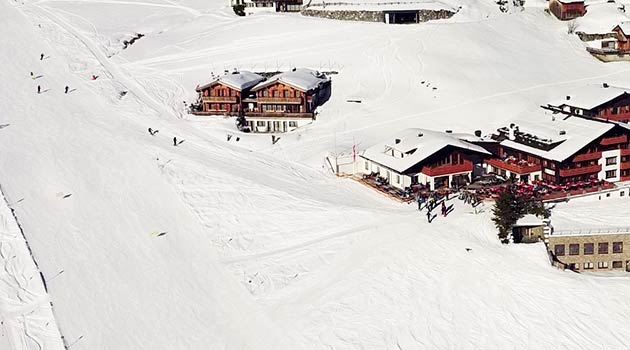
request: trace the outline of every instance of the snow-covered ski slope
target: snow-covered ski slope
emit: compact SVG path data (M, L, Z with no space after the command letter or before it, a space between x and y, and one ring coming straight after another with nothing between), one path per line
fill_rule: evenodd
M222 2L202 0L84 1L55 0L31 1L0 0L0 77L2 81L0 128L0 183L13 206L48 285L55 321L71 349L628 349L629 279L606 278L562 272L550 267L542 245L504 246L497 242L487 206L481 215L454 199L455 212L430 224L410 206L397 204L349 180L333 178L323 168L326 152L349 152L353 142L364 148L401 128L412 127L461 131L489 130L564 94L563 89L589 82L623 85L630 80L630 66L624 63L602 64L588 55L576 37L566 35L566 26L542 12L543 3L533 3L521 13L501 14L493 2L462 0L462 10L450 20L411 26L342 22L275 13L238 19ZM244 135L226 142L226 134L234 132L233 119L187 117L182 102L194 99L194 87L226 69L279 70L295 66L338 71L333 77L333 95L314 124L283 136L274 146L267 135ZM124 50L122 43L138 33L146 35ZM173 136L186 142L172 147ZM147 127L161 130L153 137ZM52 342L43 349L59 349ZM361 104L345 102L360 98Z

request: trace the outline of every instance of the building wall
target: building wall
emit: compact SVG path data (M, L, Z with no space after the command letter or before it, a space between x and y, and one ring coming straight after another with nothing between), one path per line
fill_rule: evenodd
M251 131L257 133L278 133L289 132L309 124L312 123L312 119L302 118L279 117L277 118L270 117L260 118L250 118L246 117L246 119Z
M218 83L215 84L205 88L200 91L199 94L201 98L206 97L226 97L232 99L237 102L223 101L202 102L202 111L211 113L236 115L240 111L241 105L241 92L228 86Z
M572 3L564 4L557 0L549 0L549 8L550 12L554 14L558 19L563 20L568 20L583 16L586 12L586 9L584 3Z
M598 174L598 179L602 179L611 182L615 182L620 181L620 172L621 154L620 150L616 149L602 152L602 157L598 160L598 164L602 165L602 170ZM614 158L614 164L607 165L608 161L613 161ZM613 172L615 176L608 176L612 174Z
M622 234L604 234L582 235L551 235L547 236L548 242L548 249L551 255L555 257L559 262L559 266L573 269L579 271L618 270L627 271L630 267L630 233ZM613 242L622 242L623 248L622 253L613 253ZM608 243L608 253L604 254L599 254L598 247L598 243ZM586 255L584 249L584 244L593 244L594 252L590 255ZM570 255L570 244L579 244L578 255ZM556 255L556 245L564 246L564 255ZM617 267L613 268L613 262L621 262L621 267ZM588 269L586 264L592 264L592 268ZM575 263L575 266L570 265Z

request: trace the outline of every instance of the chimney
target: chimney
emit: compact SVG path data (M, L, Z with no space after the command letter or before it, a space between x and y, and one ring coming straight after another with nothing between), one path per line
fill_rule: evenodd
M609 87L608 83L603 83L603 88L608 88Z
M398 144L402 141L400 139L395 139L395 144Z
M474 134L476 137L481 137L482 135L482 131L480 130L476 130L475 129Z

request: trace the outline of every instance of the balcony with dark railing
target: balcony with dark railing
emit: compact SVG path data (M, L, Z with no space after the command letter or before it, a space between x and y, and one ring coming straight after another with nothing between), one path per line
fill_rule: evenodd
M276 104L302 104L302 98L296 97L257 97L257 103Z
M619 135L621 136L616 136L606 137L601 140L601 145L612 145L624 143L628 142L628 138L627 135Z
M562 177L568 177L582 175L587 174L591 174L600 172L602 168L602 166L598 164L599 165L584 166L580 167L560 169L558 174Z
M203 103L237 103L237 97L235 96L202 96L201 99Z
M527 174L538 171L541 171L541 164L533 164L523 160L513 160L509 158L505 160L503 160L496 158L486 160L486 163L494 167L509 171L514 173L521 174Z
M472 171L473 169L473 165L471 161L465 161L460 164L452 164L430 167L423 167L421 171L425 175L434 177L437 176L441 176L460 173Z
M626 148L628 149L621 149L620 151L620 155L623 156L630 156L630 148Z
M254 112L245 110L245 117L250 118L271 119L280 117L285 118L300 118L315 119L315 113L284 112L275 112L271 111L261 112Z
M588 152L590 153L586 153L577 155L573 158L573 162L575 163L580 162L600 159L602 156L602 152Z

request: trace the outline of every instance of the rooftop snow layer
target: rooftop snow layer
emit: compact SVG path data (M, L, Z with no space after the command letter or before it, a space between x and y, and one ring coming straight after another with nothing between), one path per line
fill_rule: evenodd
M609 33L618 24L629 20L628 16L617 8L621 5L618 3L609 3L603 2L599 3L588 4L587 8L588 12L585 16L574 19L577 25L576 31L592 34L600 34Z
M236 71L238 72L226 73L225 75L217 77L210 82L204 85L197 88L199 90L218 82L229 86L237 90L247 89L255 85L264 80L264 77L252 72L248 71Z
M577 107L583 109L590 110L616 98L626 93L630 93L630 89L612 86L606 87L602 84L595 85L591 84L568 92L567 95L571 99L561 99L548 103L548 105L557 107L568 106Z
M256 90L272 84L276 82L281 82L287 84L304 91L308 91L317 87L321 84L329 80L327 76L317 71L306 68L300 68L275 75L266 81L260 83L252 89Z
M530 118L513 122L518 127L518 131L522 133L526 133L537 137L541 139L547 139L552 143L561 142L557 146L547 151L542 149L536 148L507 139L501 142L501 145L552 160L563 161L576 153L585 146L605 133L614 127L614 124L591 120L578 117L568 117L564 118L560 115L556 115L554 119L551 115L546 113L545 117L534 118Z
M406 129L382 142L366 149L362 157L387 167L401 173L405 171L429 157L447 146L452 146L485 154L489 154L486 150L481 147L462 140L464 137L468 140L474 139L474 136L466 134L455 134L416 128ZM392 149L403 154L401 158L393 156L389 153ZM480 142L482 138L477 138Z

